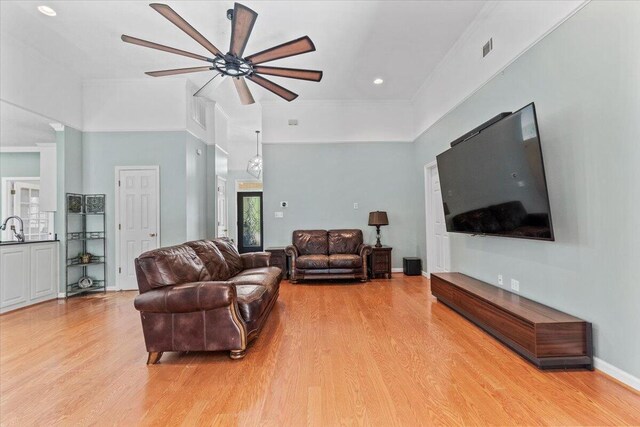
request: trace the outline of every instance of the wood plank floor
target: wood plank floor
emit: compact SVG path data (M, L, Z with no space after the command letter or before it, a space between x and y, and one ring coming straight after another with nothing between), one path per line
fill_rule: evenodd
M48 303L0 316L0 425L245 425L289 426L378 425L640 425L640 395L598 372L541 372L431 296L427 279L399 275L390 280L377 280L367 284L282 285L280 297L260 337L250 347L244 360L229 360L227 353L167 353L159 365L147 367L139 315L133 307L134 292L115 293Z

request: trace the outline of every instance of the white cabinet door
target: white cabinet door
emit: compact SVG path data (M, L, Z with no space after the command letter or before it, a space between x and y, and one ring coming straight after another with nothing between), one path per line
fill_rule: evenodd
M58 260L57 252L57 243L49 244L34 244L30 245L30 262L31 266L30 283L30 296L31 300L55 296L57 293Z
M29 262L29 250L28 245L17 244L0 247L0 308L3 308L26 303L29 297L29 277L30 273Z

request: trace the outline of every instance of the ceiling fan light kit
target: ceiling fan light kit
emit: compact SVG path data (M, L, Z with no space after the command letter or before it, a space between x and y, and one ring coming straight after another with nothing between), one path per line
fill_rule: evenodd
M234 3L234 8L227 11L227 17L232 23L231 38L229 52L225 54L210 42L170 7L164 4L152 3L151 7L197 42L210 53L212 57L205 56L126 35L121 36L122 41L211 63L212 65L146 72L148 76L158 77L208 71L214 71L216 75L231 76L242 105L253 104L255 101L246 83L245 78L288 101L294 100L299 95L261 76L266 75L318 82L322 79L323 71L279 67L263 66L258 64L315 51L315 46L307 35L245 57L243 55L258 15L255 11L239 3ZM213 78L194 94L196 95L214 79Z

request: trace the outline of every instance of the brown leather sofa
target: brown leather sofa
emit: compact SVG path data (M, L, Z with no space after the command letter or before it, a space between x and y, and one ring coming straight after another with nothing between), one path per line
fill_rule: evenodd
M307 279L358 279L364 282L368 280L367 273L367 257L372 251L371 246L364 244L362 231L357 229L343 229L341 230L297 230L293 232L292 244L285 249L286 254L291 258L291 264L290 279L292 283Z
M188 242L184 244L145 252L134 261L140 293L135 299L135 308L140 311L146 347L149 353L148 364L157 363L164 351L209 351L230 350L230 358L237 359L244 357L248 342L257 336L277 299L283 272L278 268L269 266L270 254L265 252L244 254L240 255L230 241L222 239Z

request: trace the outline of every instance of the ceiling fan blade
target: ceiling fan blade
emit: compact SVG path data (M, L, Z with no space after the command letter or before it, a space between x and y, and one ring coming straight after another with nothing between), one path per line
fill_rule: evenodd
M144 73L150 76L157 77L182 74L198 72L213 70L215 67L204 66L200 67L194 67L175 69L164 70L148 72Z
M201 92L217 77L221 74L219 73L217 74L216 74L206 83L197 91L193 94L194 97L198 97Z
M222 55L222 52L211 43L200 33L170 7L168 5L156 3L152 3L150 6L183 31L204 47L210 52L215 55Z
M249 38L258 15L256 12L241 4L235 3L234 7L232 29L230 47L230 53L241 58Z
M241 78L234 78L232 79L239 96L242 104L245 105L254 104L255 101L250 91L244 78L240 77Z
M247 75L246 78L270 91L279 96L290 102L291 101L298 97L298 95L269 80L255 74Z
M121 40L125 42L141 46L159 50L180 55L200 60L209 62L213 62L213 59L200 55L182 50L159 44L141 39L122 34Z
M324 72L317 70L311 70L287 68L280 67L258 66L254 66L254 73L264 74L283 77L319 82L322 78Z
M314 44L308 36L303 36L303 37L293 40L246 57L245 60L252 62L254 64L258 64L305 53L314 51L316 50Z

